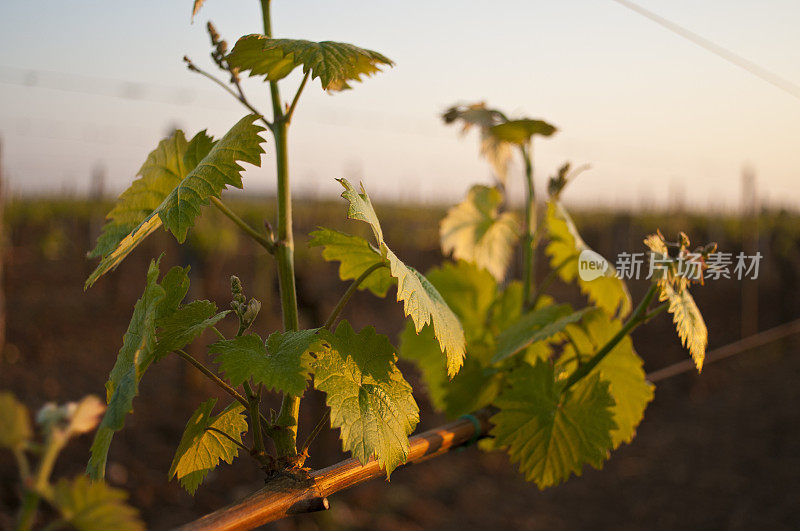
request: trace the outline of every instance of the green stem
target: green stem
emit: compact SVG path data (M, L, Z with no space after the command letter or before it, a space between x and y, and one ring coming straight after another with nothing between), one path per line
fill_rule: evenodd
M226 438L234 444L249 453L250 449L246 446L232 437L228 434L223 431L211 426L205 428L206 431L211 431L219 434Z
M301 94L309 78L310 70L305 73L305 74L293 99L286 114L284 119L288 123L290 122L298 102Z
M635 328L647 319L647 309L656 294L658 290L658 285L653 283L643 299L623 326L605 345L584 364L580 365L569 377L564 386L562 392L566 392L569 388L586 376L608 355L619 342Z
M533 177L533 165L530 150L523 144L521 151L525 166L526 188L525 217L525 225L523 241L523 255L524 259L523 268L524 295L525 307L530 309L532 298L532 290L535 271L535 246L536 216L535 191Z
M175 353L197 369L209 379L245 407L248 407L248 401L233 388L221 379L213 372L196 359L186 352L182 350L176 350Z
M366 270L356 279L353 282L342 296L326 321L323 326L325 329L331 330L336 320L354 293L367 277L376 270L388 265L384 262L379 262L370 267Z
M550 271L540 284L537 287L532 297L530 304L530 309L535 308L539 300L545 291L556 278L562 269L573 261L577 260L577 257L573 256L564 260L560 265Z
M18 514L17 531L25 531L31 529L35 520L40 498L47 491L49 481L56 459L68 440L66 433L54 428L49 437L35 475L33 479L33 484L24 486L25 490L22 504Z
M278 214L276 250L275 255L277 262L284 330L297 330L299 326L294 269L291 190L288 171L287 124L284 118L279 90L277 82L270 82L270 92L273 110L273 126L272 131L275 142L277 177L277 192ZM297 456L296 444L299 415L300 398L286 393L283 399L276 423L280 428L272 436L279 458ZM270 9L271 0L261 0L264 35L271 38L272 32Z
M212 196L211 200L214 205L227 217L232 221L244 232L271 254L275 254L275 244L268 239L263 235L259 233L236 214L218 198Z
M13 453L19 470L19 474L21 479L23 483L27 481L30 476L30 466L26 455L23 449L18 448L14 448Z
M245 107L258 116L258 117L268 128L272 129L272 124L264 117L260 111L250 104L242 91L238 83L236 85L239 92L238 94L231 89L227 84L213 75L197 67L188 57L184 57L184 60L187 64L188 69L197 73L205 77L221 87L232 96L245 106Z
M261 456L265 455L265 448L261 424L259 421L261 415L260 410L260 387L258 393L254 392L248 380L242 383L247 396L247 406L253 432L256 455Z
M39 495L33 490L26 489L23 498L22 504L20 508L16 527L16 531L27 531L32 529L34 523L39 502Z

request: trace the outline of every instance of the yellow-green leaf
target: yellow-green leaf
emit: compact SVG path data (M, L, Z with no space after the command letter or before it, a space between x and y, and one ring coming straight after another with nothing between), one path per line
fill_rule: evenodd
M183 242L189 229L200 212L201 207L207 205L212 197L218 197L227 186L242 188L240 161L259 166L263 139L259 134L265 129L254 124L257 115L249 115L239 121L199 160L200 156L212 143L204 133L198 134L196 146L184 145L179 142L181 135L177 135L174 144L163 150L157 149L146 162L149 173L140 172L143 177L128 190L134 190L129 197L121 197L121 205L125 212L135 211L136 219L158 199L165 188L170 186L160 202L108 253L104 252L101 262L86 281L85 288L91 287L102 275L115 268L136 247L163 224L165 228L173 233L179 242ZM115 216L109 234L116 238L122 226ZM174 171L165 172L157 167L162 159L174 165ZM111 242L103 239L101 251L106 251ZM197 162L192 169L185 166L188 161ZM134 221L120 215L130 225Z
M397 280L397 301L403 301L405 315L410 316L418 333L427 324L433 324L434 333L446 358L447 370L450 377L455 376L463 363L465 352L465 337L463 329L458 319L432 284L421 274L413 268L403 263L391 250L384 241L381 227L369 197L362 186L359 193L347 179L338 179L345 189L342 196L349 201L348 217L366 222L371 227L382 256L389 262L391 275Z
M670 282L662 282L659 301L668 301L668 312L673 314L673 321L683 346L688 349L698 371L702 371L708 339L707 327L701 314L686 285L679 290L675 290Z
M241 404L234 402L216 416L212 416L211 412L218 399L211 398L199 406L188 422L171 465L169 473L170 478L176 477L189 493L193 494L208 473L222 461L231 464L238 454L239 446L232 441L242 442L242 434L248 430L246 418L242 415L244 408Z
M361 76L370 76L381 71L380 66L393 66L393 62L378 52L357 47L351 44L328 41L316 42L306 40L286 39L272 39L263 35L253 34L240 38L227 58L228 64L243 71L249 71L251 76L262 75L269 81L277 81L285 77L297 67L302 66L303 74L310 73L312 79L319 78L323 90L338 91L351 88L348 81L361 81Z
M558 269L558 274L563 281L569 283L577 279L581 291L596 305L612 316L624 317L632 310L632 301L625 283L617 276L613 265L606 261L608 268L599 276L591 280L585 280L578 275L579 259L582 252L590 252L599 257L582 239L570 216L558 201L549 201L546 221L549 241L545 252L550 258L551 269Z
M371 326L356 333L347 321L341 321L333 335L325 330L320 332L329 345L321 350L314 365L314 387L326 393L326 402L331 409L330 418L331 426L339 429L343 447L364 465L373 455L389 476L394 469L407 460L409 449L408 436L415 428L419 420L419 410L413 398L411 386L407 383L396 366L396 357L394 349L385 336L378 335Z
M443 254L451 254L454 258L471 262L487 270L499 281L504 280L513 252L514 245L518 239L518 222L513 213L499 211L503 198L502 192L497 188L477 185L471 188L466 199L461 203L451 208L440 224L440 233Z
M213 142L204 130L187 142L182 130L175 130L171 136L160 141L156 149L151 152L137 173L139 177L119 197L116 203L107 216L108 221L104 226L95 248L89 253L88 257L104 257L116 249L122 240L129 235L147 219L169 194L210 150Z
M597 366L592 372L598 372L601 378L609 383L609 390L616 403L612 410L617 428L612 431L613 444L615 449L623 442L627 443L631 442L644 415L644 411L654 395L654 386L647 381L642 360L635 351L630 336L625 336ZM571 340L565 347L557 365L562 370L572 372L577 366L578 355L585 362L609 341L622 327L620 320L613 320L604 312L596 310L585 314L581 323L568 326L565 332ZM575 347L581 351L576 354Z

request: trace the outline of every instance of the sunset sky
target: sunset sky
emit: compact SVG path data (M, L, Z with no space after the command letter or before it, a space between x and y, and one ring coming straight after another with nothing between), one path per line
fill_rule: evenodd
M373 196L386 199L457 201L474 181L490 182L490 167L478 157L478 140L443 125L438 115L452 103L484 100L512 115L544 118L560 128L558 135L535 145L538 186L565 160L593 165L566 195L573 203L618 206L666 206L681 198L696 208L734 208L740 203L740 177L744 164L755 168L760 196L771 205L800 208L800 100L610 0L518 1L437 1L273 0L275 36L349 42L384 53L396 62L396 67L355 86L355 90L330 96L321 92L318 80L306 89L292 125L290 154L295 190L320 196L337 195L336 176L363 180ZM180 59L186 54L202 67L212 70L205 24L210 18L231 45L239 35L262 31L257 0L208 0L194 23L190 25L191 0L134 2L5 0L0 5L0 131L3 166L13 192L86 192L94 167L106 168L108 193L121 191L132 179L148 153L172 126L193 134L204 127L219 137L247 111L220 89L184 68ZM642 0L637 3L800 85L800 4L796 1ZM260 168L246 172L245 188L263 192L275 186L270 146ZM254 77L245 87L255 106L268 111L265 85ZM284 81L283 97L290 98L299 79L294 74ZM521 194L519 164L512 175L511 194Z

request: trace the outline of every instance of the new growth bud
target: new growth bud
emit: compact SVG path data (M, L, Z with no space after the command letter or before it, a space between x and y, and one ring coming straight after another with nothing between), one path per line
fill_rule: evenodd
M261 302L252 297L248 303L244 292L243 287L240 279L235 275L231 277L231 288L232 298L231 307L238 316L240 323L240 333L250 327L255 320L261 309Z

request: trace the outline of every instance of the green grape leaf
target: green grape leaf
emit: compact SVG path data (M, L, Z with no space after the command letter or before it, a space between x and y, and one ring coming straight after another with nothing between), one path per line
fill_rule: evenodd
M490 419L493 425L491 433L495 438L495 447L506 447L512 462L517 463L529 482L533 480L541 490L564 481L573 473L579 476L585 463L600 469L612 445L611 432L616 428L611 411L615 402L608 389L608 383L601 380L598 374L588 376L566 392L562 392L562 382L556 382L552 365L548 361L540 360L534 366L522 365L509 375L509 385L493 403L500 410Z
M705 358L708 336L707 328L703 318L686 285L677 291L669 282L662 282L659 297L659 301L668 301L668 312L673 314L673 321L683 346L687 347L698 371L701 372Z
M512 120L492 126L490 129L490 134L501 141L516 144L525 144L529 142L532 136L537 135L548 137L555 133L558 130L553 126L545 121L525 118L521 119Z
M231 311L217 312L216 304L206 300L198 300L181 307L174 312L157 321L156 325L158 329L157 336L158 341L154 355L156 360L172 352L183 348L198 337L209 327L213 326Z
M349 81L361 81L362 76L370 76L381 71L380 66L393 66L394 62L377 52L360 48L351 44L328 41L316 42L292 39L270 39L263 35L253 34L240 38L227 58L228 64L243 71L250 71L250 76L263 75L270 81L277 81L285 77L297 67L302 65L304 75L309 73L312 79L319 78L323 89L329 91L339 91L351 88Z
M440 224L440 234L443 254L452 254L454 258L471 262L487 270L499 281L503 281L513 254L513 249L518 237L518 222L515 216L509 212L500 213L499 208L503 201L503 194L498 188L476 185L471 188L466 199L461 203L451 208Z
M242 434L248 430L247 421L243 414L245 408L237 402L231 404L216 416L212 416L211 412L217 402L217 398L211 398L200 405L188 422L172 462L169 473L170 479L176 477L190 494L194 494L206 475L222 461L231 464L238 455L239 446L230 439L242 443Z
M403 301L405 315L412 317L417 333L427 324L432 323L435 335L446 358L448 374L451 378L457 373L463 363L465 352L465 337L463 329L458 319L432 284L421 274L413 268L404 264L389 248L383 239L382 229L368 195L362 185L360 193L345 179L338 179L345 189L341 196L349 201L348 218L364 221L369 224L380 248L382 254L389 262L391 276L397 279L397 301Z
M314 382L315 388L326 393L326 403L331 408L330 419L332 428L339 428L343 449L352 453L353 457L364 465L373 455L389 477L392 471L407 460L409 449L408 436L414 429L419 421L419 410L413 398L411 386L406 382L396 365L396 356L393 348L386 336L378 335L371 326L356 333L347 321L342 321L333 334L325 330L320 332L329 345L318 353L314 368Z
M599 373L600 377L609 384L609 391L616 402L612 410L617 428L611 432L614 449L623 443L631 442L644 415L644 411L654 395L654 386L647 381L642 360L635 351L630 336L625 336L597 366L590 374ZM608 342L622 327L620 320L612 320L604 311L596 310L585 314L581 323L568 326L565 332L570 336L570 343L566 345L556 367L568 372L574 371L577 366L576 346L580 351L581 360L586 361Z
M558 269L558 274L563 281L569 283L576 279L581 290L594 304L613 316L625 317L632 310L632 301L625 283L617 276L613 265L606 261L607 267L603 274L592 280L584 280L578 275L579 259L582 252L592 252L594 257L599 257L581 238L571 218L561 204L556 201L549 201L546 220L548 234L550 241L546 248L546 253L550 258L551 269Z
M95 248L87 254L90 258L107 256L117 248L120 242L146 220L168 195L211 149L213 141L203 130L187 143L183 131L175 130L171 136L160 141L156 149L150 153L138 172L139 179L135 180L121 195L107 216L108 221L103 227Z
M151 261L143 294L135 305L130 324L124 336L123 343L106 385L108 408L97 430L91 449L91 456L87 468L87 474L96 480L104 477L107 456L113 433L122 429L127 415L132 411L133 398L138 394L138 385L145 371L155 359L156 335L156 322L174 312L188 290L188 280L187 269L176 267L169 271L164 277L161 284L158 283L160 259Z
M307 386L312 364L311 352L319 345L318 329L303 330L271 333L265 344L256 333L214 343L209 348L210 353L218 354L215 360L226 377L233 385L238 386L252 377L255 382L263 384L269 389L275 389L294 396L302 396Z
M144 531L145 527L136 509L126 503L127 495L124 490L113 488L100 481L94 481L85 476L78 476L71 480L63 478L56 483L52 490L52 503L58 510L65 523L80 531L104 531L110 529L122 531Z
M30 440L32 436L32 430L29 413L26 407L20 402L16 398L11 392L0 392L0 448L4 447L13 450L22 450Z
M579 321L588 309L575 311L567 304L545 306L539 309L535 309L521 316L517 321L501 332L497 339L497 350L491 362L496 363L502 361L512 356L534 343L544 341L551 338L563 330L567 325Z
M447 124L459 121L462 125L462 133L466 133L473 127L479 128L481 136L480 145L480 153L485 157L492 167L497 180L505 185L507 178L509 165L513 152L513 145L498 138L490 133L492 126L505 122L506 118L500 111L486 107L484 102L451 107L441 116Z
M339 274L341 280L355 280L369 268L385 261L379 251L363 238L347 234L327 228L322 228L311 233L310 247L323 246L322 256L327 261L340 261ZM368 289L378 297L384 297L395 281L392 277L388 268L381 268L374 271L359 285L358 289L363 290Z
M212 197L218 197L227 186L243 188L240 173L244 169L237 163L244 162L259 166L263 139L259 134L265 129L254 124L258 116L253 114L245 117L232 127L208 152L169 192L147 217L116 245L113 251L104 255L100 263L86 281L85 288L90 287L103 275L117 266L134 248L163 224L165 229L170 230L181 244L185 240L187 232L200 212L201 207L208 204ZM191 159L196 159L201 152L200 145L185 152ZM198 143L205 147L209 144L209 140L201 137Z

